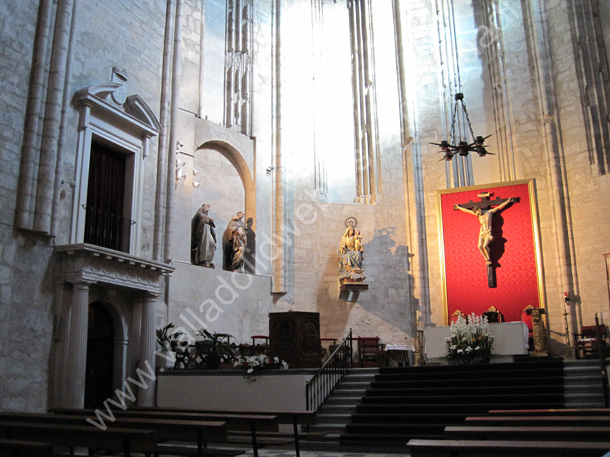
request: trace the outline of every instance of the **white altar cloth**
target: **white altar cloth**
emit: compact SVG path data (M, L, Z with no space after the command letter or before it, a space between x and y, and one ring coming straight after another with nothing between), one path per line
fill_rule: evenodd
M385 366L395 366L391 363L397 363L399 367L403 363L407 366L413 366L415 362L414 357L415 348L413 345L403 344L386 344L384 348L386 352L386 357ZM399 361L391 361L393 354L403 354L394 358L398 359L399 358L403 360Z
M524 323L520 321L516 322L498 323L489 324L489 331L494 337L494 343L492 351L492 356L503 356L528 354L529 345L528 342L528 326ZM442 327L428 327L424 329L425 355L427 359L434 359L446 357L446 338L451 336L449 325Z
M416 348L412 345L402 344L388 344L386 345L385 346L385 350L388 351L409 351L414 352Z

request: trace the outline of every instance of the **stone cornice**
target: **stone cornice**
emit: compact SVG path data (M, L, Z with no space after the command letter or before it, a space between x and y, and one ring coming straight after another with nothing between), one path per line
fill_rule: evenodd
M170 265L141 258L117 251L84 243L82 244L63 245L55 248L56 255L60 257L62 266L61 270L62 278L67 282L76 283L80 282L99 283L107 284L158 295L162 292L162 285L161 280L163 276L171 275L176 268Z

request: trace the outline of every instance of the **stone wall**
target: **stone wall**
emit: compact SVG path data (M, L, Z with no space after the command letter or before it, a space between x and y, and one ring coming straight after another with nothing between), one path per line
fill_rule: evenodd
M181 263L176 265L177 280L170 285L170 297L167 312L167 322L171 322L191 339L197 339L197 332L204 328L212 332L227 333L233 336L232 342L249 344L251 335L268 335L269 329L268 314L273 311L269 295L270 281L268 277L224 271L220 269L210 269Z
M38 157L44 116L44 103L32 104L32 100L45 100L50 56L50 40L43 46L37 59L44 68L42 86L32 85L38 2L20 2L8 6L7 16L13 19L2 27L1 37L3 54L0 72L5 85L0 98L5 109L2 124L0 146L3 161L0 198L4 210L1 217L3 237L0 259L0 342L0 370L3 374L0 383L0 409L42 411L48 407L49 389L54 378L53 355L59 333L68 324L61 319L61 289L56 272L56 262L52 255L54 246L69 240L75 167L78 114L69 104L73 94L82 87L110 80L114 65L123 68L129 76L128 96L137 92L150 106L159 109L160 73L164 27L164 1L143 5L113 1L102 3L90 2L75 11L74 29L65 90L66 110L63 119L46 119L46 122L57 122L62 130L54 147L59 149L60 162L56 206L57 232L46 236L27 231L18 233L14 226L18 177L23 171L23 142L27 128L34 132L34 155ZM142 251L146 257L151 255L153 230L152 223L154 192L146 192L143 203L144 221ZM156 154L154 150L144 166L146 180L154 183L156 170ZM52 39L54 4L48 11L39 11L50 19L42 31ZM33 200L28 209L33 210ZM32 109L39 110L34 116Z
M380 336L384 343L413 343L418 311L426 324L444 325L444 315L436 192L447 187L451 170L441 161L435 143L446 135L450 120L447 80L449 69L440 52L450 39L433 2L427 0L374 2L370 24L375 78L359 87L374 97L374 125L353 120L352 77L348 3L300 0L280 3L279 16L273 1L254 1L248 26L252 32L249 98L249 126L239 131L225 127L225 1L182 2L180 52L175 73L171 73L173 24L166 24L167 2L156 0L141 3L78 1L70 40L64 44L66 80L63 112L45 120L47 92L55 3L49 1L49 11L37 11L38 3L28 1L7 5L10 21L0 30L2 91L0 197L2 203L0 265L0 409L45 410L52 384L57 334L67 324L59 318L64 300L52 254L54 246L69 243L75 184L79 113L71 99L78 89L111 80L113 66L127 74L126 93L139 95L162 124L162 132L150 141L149 155L142 162L143 195L139 255L149 260L155 256L155 242L163 238L167 220L155 218L170 210L170 257L154 260L173 263L177 272L166 281L167 292L157 305L157 325L180 322L182 312L191 308L206 316L205 300L214 300L222 281L239 289L236 299L228 290L213 330L232 333L243 343L254 333L266 333L268 312L289 310L320 311L322 336L339 338L352 328L357 336ZM472 159L475 185L514 179L535 179L539 221L543 284L554 353L564 351L563 291L571 293L570 330L592 323L596 312L607 322L608 290L603 254L609 253L609 176L598 163L586 135L587 92L578 63L570 0L538 0L517 5L507 0L498 1L500 24L502 74L492 82L488 50L479 40L485 36L485 0L454 2L462 89L477 134L492 134L489 150L497 155ZM189 221L202 203L211 202L219 236L232 214L245 208L255 237L253 275L220 271L204 269L189 264ZM340 293L337 277L337 250L347 216L355 217L364 238L364 266L370 290L346 297ZM33 214L50 208L35 203L43 125L55 125L52 154L57 160L54 194L41 196L53 203L54 234L33 231ZM353 136L361 128L374 133L376 161L370 175L379 184L371 196L356 195ZM32 182L24 187L33 196L25 205L27 219L17 231L16 213L24 195L15 192L30 166ZM175 143L182 142L188 179L174 183ZM600 1L599 42L609 45L609 7ZM34 59L37 14L42 14L46 40ZM156 169L163 150L170 165L166 171ZM42 77L37 79L32 64L42 62ZM175 184L169 204L161 197ZM129 349L130 362L138 356L136 346ZM168 83L177 76L177 95ZM510 138L510 145L501 147L500 138ZM340 176L330 184L324 176ZM200 167L198 178L190 170ZM176 110L168 117L169 104Z

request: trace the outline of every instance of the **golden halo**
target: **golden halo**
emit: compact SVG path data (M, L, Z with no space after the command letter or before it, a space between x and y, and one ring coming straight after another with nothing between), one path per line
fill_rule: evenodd
M345 221L345 227L347 228L349 227L354 228L357 226L357 222L356 218L349 216Z

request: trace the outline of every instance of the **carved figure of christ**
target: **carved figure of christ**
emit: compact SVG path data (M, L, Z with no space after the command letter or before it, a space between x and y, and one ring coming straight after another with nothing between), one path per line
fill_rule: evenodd
M492 231L492 218L493 214L501 210L517 199L513 197L506 199L497 199L493 202L489 200L489 191L478 195L481 199L481 202L465 204L461 205L458 204L454 205L454 210L459 210L474 215L478 218L480 225L478 244L478 248L485 260L487 265L491 265L490 250L489 246L493 240ZM492 207L495 202L498 206Z

